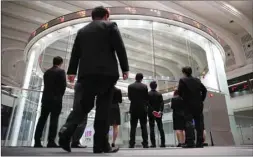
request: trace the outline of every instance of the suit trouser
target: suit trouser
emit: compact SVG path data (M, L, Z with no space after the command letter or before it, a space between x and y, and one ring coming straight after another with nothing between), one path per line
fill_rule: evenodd
M134 146L135 144L136 129L137 127L138 121L139 119L140 123L142 133L142 137L143 141L142 144L143 146L147 146L148 144L148 140L147 123L147 112L134 112L132 113L131 114L130 123L131 127L130 132L130 139L129 144L130 146Z
M195 135L193 121L192 122L193 118L195 122L195 127L197 134L197 144L202 144L203 142L203 135L204 125L203 114L199 108L193 107L192 108L188 107L189 108L185 109L185 133L186 139L185 143L190 145L194 144L195 139Z
M80 144L80 140L82 137L86 127L88 118L88 115L86 115L83 120L81 124L78 124L78 125L75 131L73 136L72 137L72 144Z
M95 130L94 139L94 149L104 149L110 145L108 141L108 137L107 135L109 131L109 111L112 100L113 91L113 87L118 78L117 77L101 76L85 76L87 77L79 81L81 87L76 90L74 94L80 94L80 97L74 101L73 109L68 117L66 122L60 131L68 138L72 138L70 137L75 133L77 127L94 107L94 101L96 96L96 113L94 123L94 132Z
M81 123L79 124L78 125L72 137L72 144L76 144L76 145L80 144L80 139L81 139L86 127L88 119L88 115L86 115ZM75 92L74 97L74 103L73 105L75 105L79 103L75 101L80 101L80 99L81 99L83 95L82 96L82 92ZM81 91L82 89L82 87L80 83L76 83L75 87L75 91Z
M151 113L150 112L148 116L149 118L150 134L150 139L153 146L156 146L155 133L155 121L156 121L158 129L160 133L161 141L161 145L165 145L165 134L163 128L162 118L158 118L154 117L155 116Z
M61 103L54 103L56 104L51 103L49 104L43 104L41 110L41 114L36 127L35 135L34 140L35 138L35 143L40 142L42 136L43 130L45 126L47 119L50 113L50 123L49 130L48 141L50 142L54 142L55 139L57 134L58 121L60 113L61 113L62 105Z

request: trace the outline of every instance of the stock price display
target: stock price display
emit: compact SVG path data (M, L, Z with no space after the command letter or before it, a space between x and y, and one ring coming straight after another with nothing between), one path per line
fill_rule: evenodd
M247 90L249 90L250 87L249 86L248 82L243 82L245 83L242 83L235 85L229 87L229 92L232 93L239 92Z

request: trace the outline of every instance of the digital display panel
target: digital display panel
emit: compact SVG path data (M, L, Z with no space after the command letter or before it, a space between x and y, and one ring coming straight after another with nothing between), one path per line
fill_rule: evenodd
M169 12L153 9L134 7L110 7L112 8L107 8L110 13L110 15L142 15L147 16L158 17L167 19L183 23L192 26L205 32L211 36L215 39L223 46L225 45L223 41L209 28L202 24L190 18L184 16ZM37 35L49 28L62 23L77 19L88 17L92 16L91 15L92 9L87 9L89 10L83 10L64 15L60 17L58 17L46 23L41 25L37 30L33 32L29 38L29 42L31 40Z

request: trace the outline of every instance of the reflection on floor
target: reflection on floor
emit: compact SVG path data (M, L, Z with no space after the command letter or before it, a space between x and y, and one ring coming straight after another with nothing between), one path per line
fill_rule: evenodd
M93 154L91 148L81 149L74 149L73 148L72 153L69 153L65 152L58 148L51 148L53 149L45 148L40 148L18 147L12 147L6 148L8 147L2 147L2 150L1 155L4 156L99 156L134 156L158 156L165 155L167 156L180 155L207 156L205 155L216 156L248 156L252 156L253 154L253 146L246 146L244 147L211 147L201 148L187 149L171 147L170 148L142 149L137 149L139 148L132 149L122 148L118 153L112 154Z

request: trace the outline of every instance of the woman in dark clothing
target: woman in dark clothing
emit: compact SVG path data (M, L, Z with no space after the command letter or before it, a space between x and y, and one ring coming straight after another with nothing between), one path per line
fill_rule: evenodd
M119 131L118 127L121 123L120 112L119 103L122 103L122 95L121 90L115 87L114 86L113 94L113 98L111 107L110 112L110 125L113 126L113 136L112 147L115 147L115 142L118 135L118 129Z
M185 126L184 113L184 107L182 98L178 95L178 91L177 90L174 92L174 96L171 101L171 107L173 110L173 127L176 132L177 139L178 141L178 146L176 147L181 147L185 142L185 134L184 130Z

